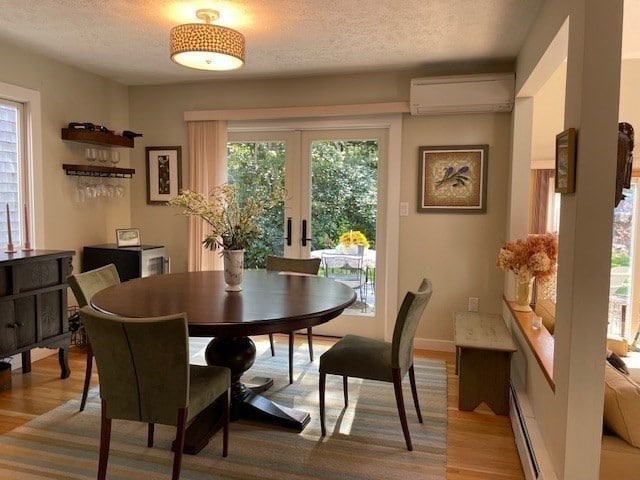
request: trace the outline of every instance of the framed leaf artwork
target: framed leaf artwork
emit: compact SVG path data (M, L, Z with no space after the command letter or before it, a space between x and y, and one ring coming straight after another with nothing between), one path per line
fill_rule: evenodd
M462 145L460 146L425 146L419 147L419 185L418 212L425 213L435 212L460 213L486 213L488 145Z

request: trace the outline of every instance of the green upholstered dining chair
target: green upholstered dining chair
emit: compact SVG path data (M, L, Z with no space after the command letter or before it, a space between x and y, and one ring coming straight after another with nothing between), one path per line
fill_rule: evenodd
M79 312L93 349L99 374L101 402L101 434L98 473L98 480L105 480L109 453L112 420L117 419L143 422L148 423L148 446L153 447L154 424L159 424L176 426L176 436L174 444L173 480L179 479L184 445L185 429L197 415L220 398L223 412L223 456L227 457L228 443L230 388L230 371L227 367L190 365L186 313L152 318L127 318L103 314L86 305Z
M319 397L321 428L322 435L326 435L325 420L325 383L327 374L341 375L343 379L344 398L345 406L348 406L348 377L353 377L393 383L398 411L407 448L409 451L413 450L407 422L402 390L402 380L406 373L409 373L412 394L419 422L423 422L418 399L413 362L413 343L416 330L426 306L432 296L432 283L424 278L417 292L407 292L398 313L391 342L348 334L320 356Z
M298 273L310 275L317 275L320 267L321 259L317 258L302 259L273 256L267 256L266 263L266 270L269 271ZM289 334L289 376L290 384L293 384L293 366L294 336L295 332L284 332ZM310 360L313 361L313 346L312 327L307 327L307 334ZM272 355L275 354L273 334L269 334Z
M94 294L106 288L120 283L119 275L114 264L108 264L108 265L85 272L68 276L67 281L80 307L88 305ZM87 344L85 377L82 396L80 407L80 411L83 411L85 407L91 378L93 359L93 354L90 342Z

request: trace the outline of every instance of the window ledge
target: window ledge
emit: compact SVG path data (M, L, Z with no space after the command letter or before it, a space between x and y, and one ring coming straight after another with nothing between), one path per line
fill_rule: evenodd
M553 391L555 391L555 384L553 380L554 337L549 332L543 325L538 330L532 327L534 312L525 312L517 311L513 309L515 302L504 299L505 302L509 309L511 314L530 348L542 372Z

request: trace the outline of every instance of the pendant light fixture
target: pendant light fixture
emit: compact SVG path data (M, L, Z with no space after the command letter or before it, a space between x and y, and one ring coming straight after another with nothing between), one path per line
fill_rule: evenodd
M179 25L170 30L170 45L171 59L178 64L191 68L205 70L230 70L238 68L244 64L245 52L245 37L239 32L229 28L211 23L219 18L219 12L211 9L198 9L195 16L206 23L195 23Z

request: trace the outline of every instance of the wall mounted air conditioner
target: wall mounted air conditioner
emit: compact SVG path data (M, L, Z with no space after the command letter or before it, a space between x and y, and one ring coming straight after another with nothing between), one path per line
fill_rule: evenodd
M504 74L484 74L453 76L427 77L412 79L410 93L411 115L459 114L466 113L497 112L509 112L513 109L515 76L511 73Z

